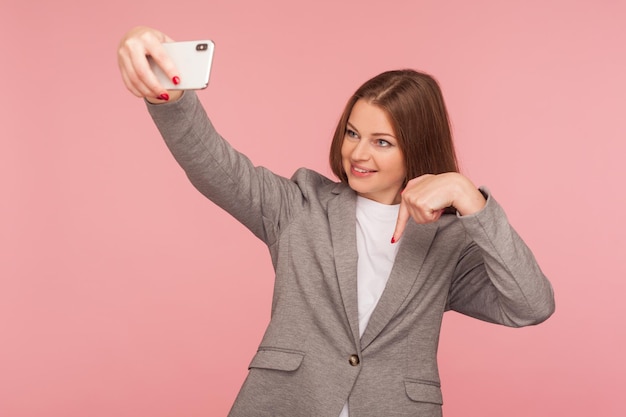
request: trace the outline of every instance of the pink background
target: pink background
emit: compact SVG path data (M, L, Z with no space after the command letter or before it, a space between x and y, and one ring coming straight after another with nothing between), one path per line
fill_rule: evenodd
M273 270L265 247L246 230L194 191L167 151L140 101L124 90L116 64L116 43L129 28L142 23L160 28L177 40L211 37L217 46L210 88L199 94L221 133L256 162L287 176L302 165L327 173L327 151L332 131L348 96L362 81L388 68L411 67L431 72L439 79L447 99L464 172L478 184L486 184L508 212L511 221L532 248L556 290L558 312L542 326L514 330L448 314L444 322L440 354L446 416L624 416L626 329L624 295L626 289L624 195L626 140L626 31L626 1L494 1L269 1L111 0L99 3L75 0L37 1L0 0L2 14L0 196L0 417L225 416L240 386L269 317Z

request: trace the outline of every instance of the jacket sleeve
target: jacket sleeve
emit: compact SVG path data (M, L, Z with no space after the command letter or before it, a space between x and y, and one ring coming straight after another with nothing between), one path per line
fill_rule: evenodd
M530 250L509 223L502 208L485 189L481 189L487 196L487 204L482 210L472 215L460 216L460 220L465 228L467 243L458 262L449 295L447 308L482 320L514 327L519 327L536 324L544 321L554 312L555 306L553 290L549 282L541 270Z
M186 91L177 102L154 105L147 103L149 112L172 154L183 169L191 182L201 193L232 215L269 246L277 239L281 224L286 223L292 214L293 208L304 202L301 191L295 182L277 175L262 167L255 167L248 158L231 147L215 130L196 94L192 91Z

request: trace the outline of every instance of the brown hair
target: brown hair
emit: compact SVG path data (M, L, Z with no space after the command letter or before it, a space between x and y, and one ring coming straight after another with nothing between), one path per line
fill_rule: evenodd
M388 115L404 156L407 175L405 182L424 174L437 174L447 172L458 172L458 168L448 115L439 85L432 76L412 70L395 70L382 73L363 84L348 101L335 131L330 150L330 165L333 172L342 182L347 182L347 177L342 165L341 150L346 130L347 123L354 105L359 99L363 99L383 109Z

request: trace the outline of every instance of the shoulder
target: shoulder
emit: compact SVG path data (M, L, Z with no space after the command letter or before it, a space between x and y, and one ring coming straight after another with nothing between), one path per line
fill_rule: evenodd
M299 168L293 175L291 178L293 182L297 184L302 188L312 190L326 189L331 190L338 186L343 185L332 180L321 174L316 171L306 168Z
M322 201L326 201L336 195L346 192L352 192L348 185L331 179L323 175L316 171L306 168L299 168L290 179L300 188L303 195L309 199L316 199Z
M326 184L335 184L337 183L328 178L318 172L308 168L300 167L302 168L297 169L292 176L292 180L295 182L305 183Z

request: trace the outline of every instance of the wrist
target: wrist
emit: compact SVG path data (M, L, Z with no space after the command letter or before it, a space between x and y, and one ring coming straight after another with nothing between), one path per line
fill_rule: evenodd
M456 191L454 200L452 205L453 205L460 215L471 215L483 209L486 203L486 198L476 186L467 178L460 174L456 174L458 179L456 183Z

